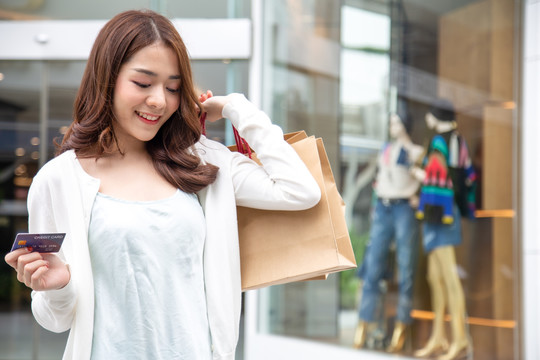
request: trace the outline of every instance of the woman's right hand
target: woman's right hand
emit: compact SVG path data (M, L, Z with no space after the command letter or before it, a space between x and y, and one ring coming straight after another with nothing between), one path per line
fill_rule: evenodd
M223 118L222 111L224 107L231 99L234 94L230 94L225 96L214 96L210 90L207 90L207 92L203 93L199 96L199 100L202 104L203 110L206 114L206 120L212 122L216 121Z
M32 289L38 291L61 289L69 283L71 277L68 266L55 254L51 253L45 253L31 252L26 248L21 248L9 253L5 257L5 261L17 271L17 279Z

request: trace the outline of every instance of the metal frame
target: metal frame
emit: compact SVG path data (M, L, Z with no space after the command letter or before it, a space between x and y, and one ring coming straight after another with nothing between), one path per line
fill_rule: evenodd
M540 271L540 243L537 238L540 233L540 223L538 219L538 208L540 201L540 190L538 186L540 182L540 173L538 169L538 157L536 151L540 129L540 108L538 100L540 77L540 44L537 39L540 29L540 3L536 0L526 0L523 4L523 55L520 61L522 66L521 109L520 150L521 156L520 173L520 181L521 205L519 209L522 246L520 255L522 276L521 291L521 338L523 352L521 358L526 359L540 359L540 347L537 336L540 331L540 309L537 305L540 301L540 288L538 284L538 275Z

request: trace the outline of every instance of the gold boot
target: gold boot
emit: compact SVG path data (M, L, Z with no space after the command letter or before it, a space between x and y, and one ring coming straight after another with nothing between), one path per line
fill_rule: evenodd
M448 342L444 339L438 340L430 339L424 348L418 350L414 353L414 357L423 358L431 357L438 354L445 353L448 349Z
M452 360L456 359L469 358L469 355L472 354L472 347L469 341L466 338L465 340L457 342L452 343L447 353L438 357L437 360Z
M365 343L367 333L368 323L364 321L359 321L357 326L356 329L354 339L353 346L355 349L359 349L363 347Z
M386 351L392 353L400 352L403 348L406 336L406 332L407 326L403 323L399 321L395 323L393 334L391 340L391 342L387 348Z

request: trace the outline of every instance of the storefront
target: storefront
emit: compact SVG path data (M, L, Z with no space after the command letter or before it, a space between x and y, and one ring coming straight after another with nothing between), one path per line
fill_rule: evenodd
M534 274L540 271L539 245L534 241L540 230L536 216L539 177L535 156L538 110L538 82L540 5L535 1L487 0L340 0L211 1L203 6L183 1L92 2L86 5L61 0L7 1L0 8L0 38L0 248L7 252L14 234L27 229L25 201L29 184L37 169L54 154L53 139L60 139L71 119L71 107L90 47L104 21L123 9L142 7L152 8L174 19L190 50L197 86L219 93L244 92L287 131L303 129L323 139L346 205L346 216L358 264L363 262L371 228L374 201L373 182L378 172L377 159L389 137L389 113L398 112L406 122L412 142L426 149L433 134L424 118L435 98L448 98L455 109L458 131L466 141L477 178L475 219L462 219L461 244L454 247L457 274L464 293L465 328L474 359L534 359L540 357L536 340L539 315L536 305L540 297ZM361 349L353 348L363 283L354 270L331 276L326 280L290 284L244 293L243 337L237 358L254 359L357 359L413 358L416 351L424 347L432 332L433 307L428 274L428 255L424 250L420 231L415 251L411 322L406 328L403 345L395 354L387 351L396 323L399 289L395 245L390 245L385 277L381 280L379 305ZM58 358L66 335L51 335L34 324L28 312L29 292L15 282L9 267L0 264L0 328L8 329L0 344L21 359ZM209 136L230 144L230 127L222 123L209 128ZM31 336L34 347L16 351L19 337L26 343ZM448 342L452 341L451 318L443 320Z
M473 359L505 359L534 358L525 348L522 263L524 244L522 183L526 166L522 155L525 120L521 108L523 59L521 49L524 23L522 3L511 1L346 1L340 3L325 1L254 1L260 14L263 43L262 105L273 118L292 130L301 128L324 137L347 206L346 215L358 262L362 264L373 221L373 181L378 171L376 159L388 138L389 113L398 112L408 119L412 142L426 148L434 133L426 125L425 116L435 98L447 98L456 110L457 129L466 141L477 176L475 219L462 219L461 244L454 247L457 274L464 296L465 331L468 345L456 355L473 354ZM389 245L387 275L382 278L376 313L369 322L367 336L360 349L353 349L363 282L352 270L322 282L306 282L270 288L246 295L246 354L249 359L337 358L342 359L395 357L388 350L397 320L399 297L397 250L394 243ZM427 265L429 256L423 248L421 231L417 251L411 313L412 322L406 327L403 345L395 352L404 358L417 356L432 334L434 316ZM452 320L446 316L444 327L448 344L452 343ZM448 350L441 345L428 355L444 355Z

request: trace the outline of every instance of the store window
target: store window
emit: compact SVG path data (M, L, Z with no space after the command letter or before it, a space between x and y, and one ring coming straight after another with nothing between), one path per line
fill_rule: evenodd
M341 1L264 1L264 50L263 103L266 110L288 131L304 129L329 143L335 169L347 207L346 215L359 269L331 276L328 280L276 286L259 292L259 332L337 345L355 352L374 351L391 356L445 356L450 359L471 353L477 359L519 359L519 270L515 260L520 246L517 225L518 145L516 141L520 122L516 106L519 83L519 69L515 59L520 44L520 2L505 0L471 0L426 2L413 0L363 1ZM421 185L435 165L429 147L442 145L452 154L445 166L463 170L452 170L452 196L449 217L434 215L449 209L429 201L430 187ZM415 229L406 253L396 234L374 235L375 228L382 225L378 211L396 208L399 204L408 206L413 217L407 230ZM396 149L392 124L396 119L414 147L408 147L405 155ZM425 170L416 174L413 192L392 185L413 173L408 170L412 167ZM366 306L370 315L362 318L362 302L371 299L375 306ZM328 64L329 53L340 66L335 75ZM311 48L307 44L317 44L316 56L299 57ZM397 230L388 213L383 218L386 229ZM408 278L409 291L402 290L406 271L412 271ZM379 174L395 175L395 168L399 173L395 179L381 179ZM454 240L434 245L441 238L445 233ZM341 48L337 53L329 51L335 43ZM384 171L383 166L394 166L393 171ZM373 277L370 287L366 285L368 276ZM320 93L325 93L324 103L320 103ZM433 138L445 140L434 145ZM466 204L460 212L457 204Z
M264 36L262 92L263 109L271 116L273 122L279 124L286 132L304 130L310 135L323 136L326 150L333 168L339 167L338 135L339 131L339 32L340 6L339 2L325 1L279 1L263 1L263 22ZM297 337L318 338L336 338L339 331L337 319L339 315L339 295L336 289L339 284L339 277L331 275L326 281L301 282L267 288L260 292L260 313L259 332Z

